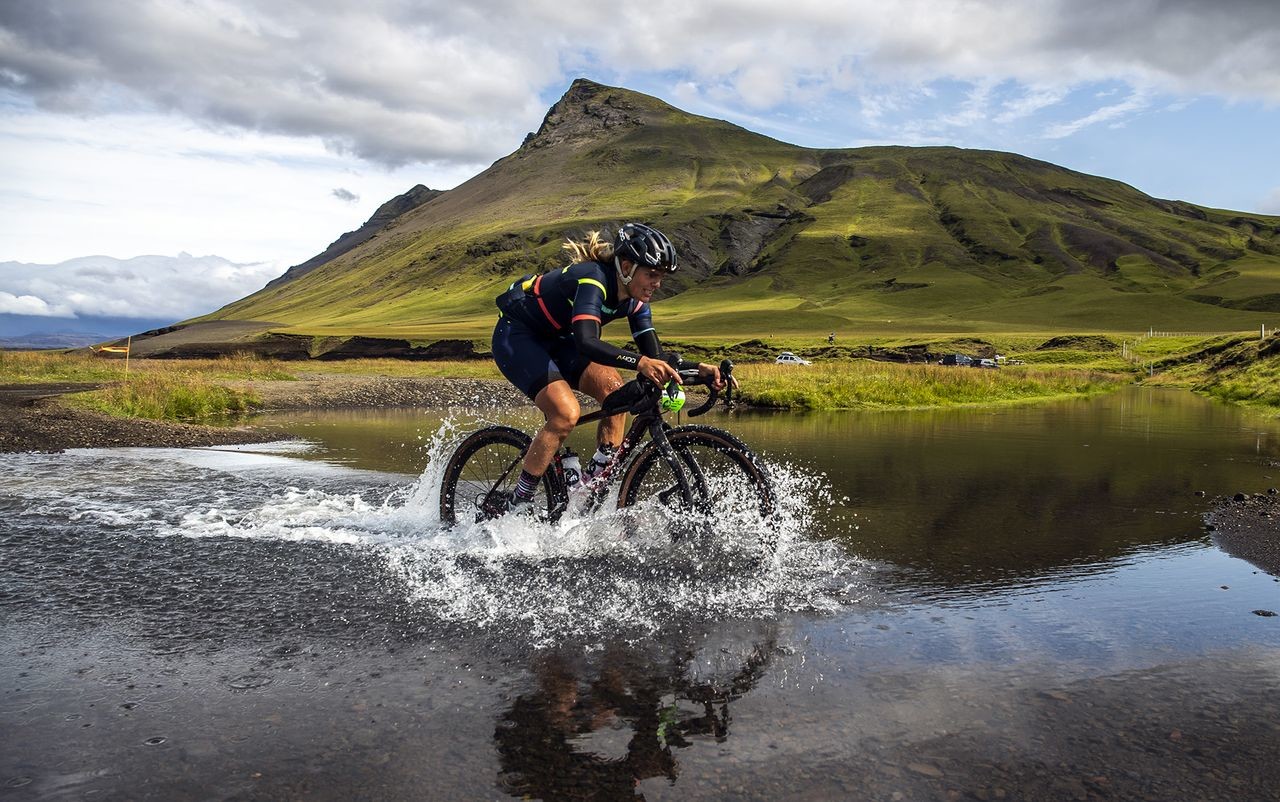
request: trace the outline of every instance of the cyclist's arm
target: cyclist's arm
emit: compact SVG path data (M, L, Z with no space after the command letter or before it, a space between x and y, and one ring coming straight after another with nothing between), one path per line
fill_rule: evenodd
M577 278L577 286L573 303L574 314L571 320L571 327L578 352L594 362L618 368L634 369L659 386L670 380L679 381L678 373L663 361L614 346L600 339L605 288L602 274L597 269L594 275L589 272Z
M640 353L647 357L665 360L665 355L653 324L648 305L644 305L637 311L632 313L628 318L633 338ZM676 370L691 370L699 368L699 363L681 359Z
M592 361L614 367L634 370L638 368L641 356L636 353L622 349L600 339L601 324L598 319L585 315L575 315L572 324L573 334L578 351Z

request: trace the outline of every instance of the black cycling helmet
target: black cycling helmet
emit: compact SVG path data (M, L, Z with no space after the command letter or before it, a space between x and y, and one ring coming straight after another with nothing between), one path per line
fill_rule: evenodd
M661 269L670 272L676 271L678 266L678 258L674 247L668 238L656 229L644 224L636 223L627 223L620 228L615 239L614 250L616 258L629 260L637 265Z

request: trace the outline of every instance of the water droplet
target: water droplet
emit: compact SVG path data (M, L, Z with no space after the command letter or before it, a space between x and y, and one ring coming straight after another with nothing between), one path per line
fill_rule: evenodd
M273 682L272 678L264 675L246 674L234 678L228 681L228 685L233 688L243 690L260 688L269 685Z

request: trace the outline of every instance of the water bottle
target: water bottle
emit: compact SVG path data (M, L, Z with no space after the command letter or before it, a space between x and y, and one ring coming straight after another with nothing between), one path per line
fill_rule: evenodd
M566 486L571 488L577 485L581 477L581 466L579 457L573 451L568 451L561 457L561 465Z

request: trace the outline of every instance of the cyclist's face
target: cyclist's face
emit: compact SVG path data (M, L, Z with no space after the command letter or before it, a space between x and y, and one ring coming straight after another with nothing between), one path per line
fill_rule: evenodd
M632 297L644 302L650 302L655 291L660 288L665 272L657 268L639 267L636 271L630 285L629 292Z

